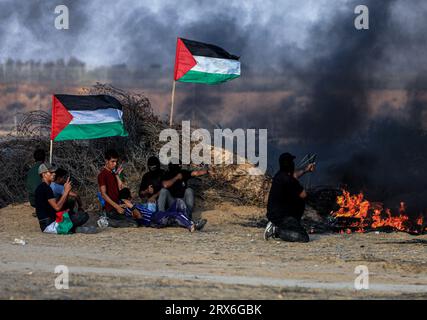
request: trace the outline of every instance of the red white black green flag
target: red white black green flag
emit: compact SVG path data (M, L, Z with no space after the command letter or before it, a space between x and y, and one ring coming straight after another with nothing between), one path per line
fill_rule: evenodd
M92 95L88 96L72 95L53 95L52 110L51 140L58 141L68 140L91 139L114 136L127 136L128 134L124 127L122 119L123 112L121 103L114 97L106 95Z
M240 66L239 57L231 54L219 47L215 45L179 38L177 40L175 65L174 74L174 81L212 84L216 84L228 81L236 78L240 76Z

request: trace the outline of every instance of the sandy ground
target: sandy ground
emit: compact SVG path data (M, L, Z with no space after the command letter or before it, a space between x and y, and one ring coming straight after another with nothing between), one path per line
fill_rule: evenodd
M311 242L307 244L287 243L273 240L266 242L262 239L263 229L249 226L248 222L263 218L264 210L254 207L238 207L225 202L212 210L194 213L209 220L206 228L201 232L192 234L181 228L154 229L150 228L108 229L95 235L75 235L59 236L42 234L28 204L12 205L0 210L0 299L366 299L370 298L427 299L427 236L412 236L404 233L334 234L310 234ZM358 290L354 289L355 269L360 264L369 268L369 290ZM70 269L69 289L57 290L54 285L57 275L54 271L56 265L65 265ZM22 238L26 241L26 245L14 244L14 238Z

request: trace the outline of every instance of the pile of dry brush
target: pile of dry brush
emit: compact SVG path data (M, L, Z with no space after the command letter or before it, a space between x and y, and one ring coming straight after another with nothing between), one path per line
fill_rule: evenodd
M88 140L54 142L53 163L68 170L71 174L73 185L82 196L87 208L94 208L98 206L96 197L97 187L96 177L104 162L103 155L107 149L112 148L118 150L125 162L124 166L127 179L126 183L136 195L141 177L146 170L145 166L147 158L153 155L157 155L162 145L159 141L159 132L168 127L167 123L154 114L149 101L143 94L138 94L121 90L112 86L99 83L90 88L82 90L81 94L105 94L113 96L122 103L124 123L129 137L116 137ZM14 132L0 141L0 164L3 172L0 176L0 208L12 203L27 201L27 192L25 188L25 177L28 170L33 165L33 151L39 147L49 150L50 114L43 111L33 111L22 115L22 119ZM211 178L203 177L193 181L199 201L196 203L205 209L213 204L225 201L229 201L241 204L265 205L271 179L267 176L252 176L248 174L249 164L243 165L222 165L216 166L216 175ZM174 129L181 130L178 125Z

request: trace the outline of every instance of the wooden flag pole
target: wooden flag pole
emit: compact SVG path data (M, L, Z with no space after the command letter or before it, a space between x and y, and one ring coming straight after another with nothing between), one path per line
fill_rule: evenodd
M173 83L172 92L171 103L170 120L169 122L170 126L171 127L172 127L173 121L174 104L174 100L175 92L176 81L174 79Z
M54 126L55 110L55 95L52 95L52 103L51 120L51 133L50 146L49 163L52 164L53 150L53 138L52 131Z
M52 164L52 157L53 153L52 155L53 149L53 140L50 140L50 150L49 163Z

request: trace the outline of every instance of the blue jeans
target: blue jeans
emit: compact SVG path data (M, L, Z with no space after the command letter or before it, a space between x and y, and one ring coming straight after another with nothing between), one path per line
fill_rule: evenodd
M157 201L158 206L158 210L162 212L166 212L173 204L176 200L171 194L169 190L165 188L163 188L160 192L159 197ZM188 218L192 219L192 213L194 206L194 191L190 188L186 188L184 196L182 199L184 202L187 208L187 214Z
M178 199L171 206L167 211L159 211L154 214L152 218L152 225L159 227L174 226L176 225L187 228L190 228L193 223L187 216L187 209L185 205L182 200Z

